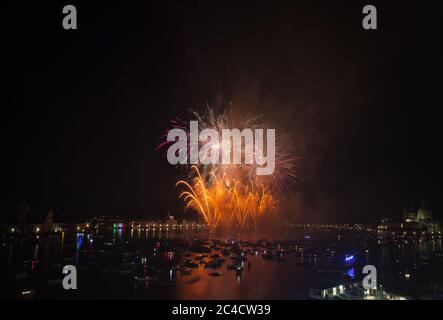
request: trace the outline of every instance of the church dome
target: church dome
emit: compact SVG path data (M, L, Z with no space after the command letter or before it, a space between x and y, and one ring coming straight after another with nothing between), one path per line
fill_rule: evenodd
M423 201L420 207L417 212L417 220L422 223L429 223L433 221L433 215L432 211L427 208L425 202Z

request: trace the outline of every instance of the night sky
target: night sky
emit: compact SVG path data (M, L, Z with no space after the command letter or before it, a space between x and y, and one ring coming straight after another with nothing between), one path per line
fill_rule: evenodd
M221 109L228 105L262 115L279 131L291 136L290 148L300 159L299 175L303 178L281 204L282 214L301 222L375 222L382 217L400 218L403 208L418 206L424 199L439 217L443 218L440 143L442 95L442 1L239 1L120 1L118 5L107 1L61 2L57 4L13 2L2 11L1 26L3 92L1 106L1 208L3 212L28 202L36 213L53 208L56 214L79 215L163 216L167 211L183 217L183 210L174 183L180 174L155 150L161 135L173 117L186 118L188 108L203 109L207 103ZM375 4L378 11L378 30L368 32L361 27L362 9L365 4ZM62 7L67 4L75 4L78 11L78 30L65 31L62 27Z

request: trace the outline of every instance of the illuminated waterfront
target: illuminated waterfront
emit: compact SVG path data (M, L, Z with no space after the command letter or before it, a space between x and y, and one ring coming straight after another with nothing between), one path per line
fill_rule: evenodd
M423 266L418 254L434 254L442 251L442 239L389 242L383 245L378 243L373 233L340 228L322 228L280 227L269 231L225 231L219 230L214 233L200 229L180 230L151 230L139 228L94 230L79 233L67 231L63 234L42 237L38 239L8 243L5 239L1 248L1 271L3 278L2 297L10 297L30 289L35 289L35 298L80 298L159 299L163 298L182 299L306 299L310 288L331 283L339 283L359 276L363 265L371 263L377 266L381 283L385 283L391 289L410 295L418 294L417 288L423 288ZM67 264L78 265L79 290L64 291L61 285L61 268ZM353 251L357 259L353 265L343 264L343 254Z

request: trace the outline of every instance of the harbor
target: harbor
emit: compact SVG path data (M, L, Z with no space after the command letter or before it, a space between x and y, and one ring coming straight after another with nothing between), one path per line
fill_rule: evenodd
M411 298L439 298L438 275L430 275L438 266L442 243L441 238L425 240L408 240L381 242L373 231L358 230L357 226L348 227L280 226L268 231L254 229L233 231L219 230L213 231L199 227L188 229L151 229L139 225L96 227L84 228L22 238L2 234L1 253L3 284L1 298L40 299L249 299L366 299L399 300ZM370 292L361 288L362 266L373 263L378 269L378 289ZM64 290L61 284L62 278L61 269L66 265L75 265L78 272L78 290Z

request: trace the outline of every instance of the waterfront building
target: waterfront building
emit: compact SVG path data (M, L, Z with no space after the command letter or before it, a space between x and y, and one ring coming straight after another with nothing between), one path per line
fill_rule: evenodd
M361 279L353 281L344 281L331 284L318 286L310 289L309 294L309 299L322 300L331 300L329 299L338 300L407 300L407 297L391 293L387 293L382 287L381 285L377 285L377 289L371 289L367 290L363 288Z
M404 217L403 225L406 227L410 224L414 227L425 231L429 233L433 233L441 231L441 227L439 222L435 220L433 212L427 207L425 202L423 201L420 206L416 212L410 210Z
M403 212L403 219L401 222L397 221L391 221L388 219L382 219L378 227L378 232L380 236L386 235L394 233L404 233L421 234L426 233L431 234L436 233L440 233L442 230L440 222L436 220L432 211L427 207L425 202L423 201L420 206L417 210L411 209L405 209Z

